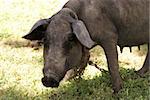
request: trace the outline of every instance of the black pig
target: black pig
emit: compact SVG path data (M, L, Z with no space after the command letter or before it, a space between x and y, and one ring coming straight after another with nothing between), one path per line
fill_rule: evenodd
M64 6L59 12L48 19L43 19L37 22L33 27L28 35L24 36L25 39L34 40L40 40L44 39L44 67L43 69L44 77L42 80L43 84L48 87L58 87L60 82L64 77L67 71L80 65L84 54L85 54L83 49L89 50L95 46L100 45L104 50L106 55L108 66L109 71L111 76L112 84L114 92L118 92L122 86L122 80L119 73L118 69L119 65L118 66L118 61L117 44L121 49L121 53L124 47L139 46L143 44L148 44L148 48L149 46L149 0L71 0L64 5ZM142 76L149 71L149 49L143 66L137 73Z

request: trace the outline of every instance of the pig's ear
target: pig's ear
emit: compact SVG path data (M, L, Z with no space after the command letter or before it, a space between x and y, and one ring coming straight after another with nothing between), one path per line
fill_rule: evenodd
M33 25L33 26L28 34L22 37L23 38L30 40L42 40L43 37L44 39L44 35L48 25L50 21L50 19L42 19L38 21Z
M78 40L79 40L81 44L90 49L91 48L96 44L91 38L87 29L85 25L82 21L78 20L77 20L73 22L72 25L73 32L76 36Z

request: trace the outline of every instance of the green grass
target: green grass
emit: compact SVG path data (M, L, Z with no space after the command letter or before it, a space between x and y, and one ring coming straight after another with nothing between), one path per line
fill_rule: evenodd
M27 34L34 23L38 20L42 18L47 18L58 11L61 7L67 0L8 0L0 0L0 26L1 24L0 31L0 100L49 100L47 99L54 100L118 100L116 99L123 100L148 100L149 96L149 75L147 75L143 78L139 77L134 71L140 69L144 61L147 48L144 45L142 50L138 52L137 48L134 48L133 53L130 53L128 48L125 48L123 54L119 54L119 58L120 72L123 79L124 84L123 88L117 95L113 95L113 91L111 87L110 77L108 73L99 71L94 67L88 65L81 79L77 79L61 83L59 87L55 89L49 88L44 87L41 82L42 75L43 61L42 52L42 47L38 50L34 50L33 48L26 46L28 45L28 41L21 38L23 35ZM95 62L101 67L107 70L106 59L102 48L96 47L91 52L91 60Z

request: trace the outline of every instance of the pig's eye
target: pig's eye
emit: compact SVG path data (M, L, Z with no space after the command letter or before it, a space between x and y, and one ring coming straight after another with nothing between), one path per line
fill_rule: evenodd
M69 34L68 39L69 41L73 41L75 39L75 35L72 33L73 34Z

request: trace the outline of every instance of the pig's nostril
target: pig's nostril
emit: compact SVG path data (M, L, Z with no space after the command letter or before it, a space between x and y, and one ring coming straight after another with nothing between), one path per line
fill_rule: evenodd
M42 77L42 82L44 86L49 87L58 87L59 85L59 81L58 83L55 79L51 78L45 77L43 79Z

